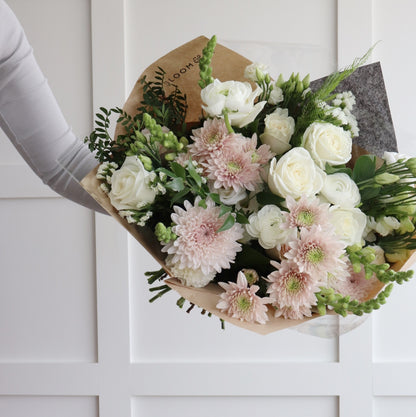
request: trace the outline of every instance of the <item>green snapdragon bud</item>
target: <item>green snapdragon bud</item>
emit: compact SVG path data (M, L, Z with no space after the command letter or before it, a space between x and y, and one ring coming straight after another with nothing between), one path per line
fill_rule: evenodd
M409 217L406 217L400 220L400 226L398 230L401 234L408 232L413 232L415 229L415 227L413 223L410 219Z
M296 87L295 88L296 92L301 93L302 93L304 89L302 81L298 80L296 83Z
M265 79L265 74L258 68L260 67L256 67L256 78L258 83L262 83Z
M141 161L144 167L147 171L152 171L153 169L153 167L152 162L150 158L144 155L138 155L139 160Z

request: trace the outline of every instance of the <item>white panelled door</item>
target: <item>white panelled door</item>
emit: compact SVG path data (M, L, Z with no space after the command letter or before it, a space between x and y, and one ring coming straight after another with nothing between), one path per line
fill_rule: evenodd
M415 335L404 314L415 313L416 281L396 290L386 306L354 330L338 338L315 337L292 329L261 337L228 325L223 332L217 319L201 316L196 308L189 314L175 306L176 297L171 292L151 305L144 272L159 266L113 219L78 207L47 190L25 165L3 134L0 138L0 170L8 180L0 191L1 240L0 246L0 416L69 417L205 417L212 416L243 417L263 415L294 417L413 416L416 403L416 389L412 383L415 369ZM23 24L40 63L67 118L81 138L90 132L93 112L100 106L121 106L140 73L155 59L197 36L216 34L220 42L254 60L269 64L272 74L297 72L317 78L347 64L381 39L372 60L381 59L401 149L412 153L410 123L412 111L404 94L415 95L416 87L404 79L411 78L416 61L408 59L406 45L401 46L398 30L404 27L408 37L416 36L410 17L416 6L408 0L398 10L389 1L353 0L263 0L259 2L185 0L150 2L135 0L36 0L7 0ZM406 60L405 73L398 65ZM400 299L409 303L401 310Z

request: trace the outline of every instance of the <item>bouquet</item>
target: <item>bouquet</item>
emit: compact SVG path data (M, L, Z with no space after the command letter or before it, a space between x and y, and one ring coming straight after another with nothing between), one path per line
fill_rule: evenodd
M96 128L85 140L101 164L81 184L138 239L163 267L147 274L153 301L172 289L179 292L178 306L182 307L186 300L223 320L263 333L291 326L326 313L343 315L369 313L384 304L395 283L401 284L412 276L412 271L405 270L413 260L416 199L416 159L393 152L386 152L378 157L357 146L361 122L354 114L356 103L362 98L341 87L362 69L368 54L345 69L311 84L308 76L272 77L263 65L251 62L216 43L216 39L200 37L170 53L148 69L136 85L124 108L101 109L96 115ZM108 132L113 114L118 118L114 136ZM380 132L374 122L365 128L374 135ZM357 76L354 83L363 81Z

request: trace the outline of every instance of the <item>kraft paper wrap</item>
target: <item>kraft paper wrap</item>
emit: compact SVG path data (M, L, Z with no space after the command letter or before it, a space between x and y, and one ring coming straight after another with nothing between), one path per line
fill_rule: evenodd
M230 317L216 308L222 288L213 283L203 288L186 287L174 278L164 263L165 255L161 251L161 246L152 231L146 227L138 227L131 224L119 216L116 209L112 206L108 197L100 187L100 182L96 177L97 167L80 182L83 188L142 245L166 271L171 278L165 280L165 283L190 302L220 318L229 323L263 335L298 325L321 316L314 313L312 317L301 320L291 320L274 317L272 307L268 310L269 320L265 325L247 323ZM166 72L166 81L172 80L187 97L188 107L186 123L191 126L198 122L202 114L201 109L200 89L198 85L199 77L198 61L208 39L202 36L174 50L161 58L146 69L139 79L146 75L152 80L155 72L161 66ZM218 78L222 81L233 80L244 81L243 75L245 67L251 63L248 59L229 49L217 44L212 62L214 78ZM138 80L123 108L123 109L133 116L142 99L142 88ZM416 260L416 250L406 261L397 263L392 266L394 270L408 270ZM383 123L388 127L386 134L391 132L392 124L389 109L381 110L385 119ZM354 144L352 163L361 155L368 152ZM381 282L379 287L375 288L369 299L375 297L384 286ZM397 150L393 131L393 137L390 136L390 150ZM116 126L115 137L122 132L122 126ZM367 72L366 67L373 67L367 66L362 69L363 74Z

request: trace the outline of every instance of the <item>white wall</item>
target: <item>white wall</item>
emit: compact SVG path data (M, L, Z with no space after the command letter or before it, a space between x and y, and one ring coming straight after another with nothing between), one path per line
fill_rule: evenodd
M8 181L0 191L0 267L0 416L162 417L273 415L338 417L367 416L413 416L416 405L416 389L413 383L416 337L408 318L415 314L415 281L395 290L388 304L360 327L339 338L327 339L289 330L262 337L229 326L222 332L217 319L202 317L196 310L189 315L175 307L173 294L149 306L149 295L143 272L158 266L113 220L65 201L44 187L29 170L3 134L0 138L0 171ZM233 0L193 1L83 0L7 0L23 24L40 63L69 122L81 138L91 131L92 114L100 106L121 105L141 71L158 57L198 35L217 35L220 41L253 59L269 63L275 72L309 71L314 79L350 62L380 39L372 60L381 60L400 149L413 155L412 98L416 92L412 77L416 63L407 46L415 40L416 32L412 20L416 7L410 0L393 3L386 0L294 0L263 0L256 3Z

